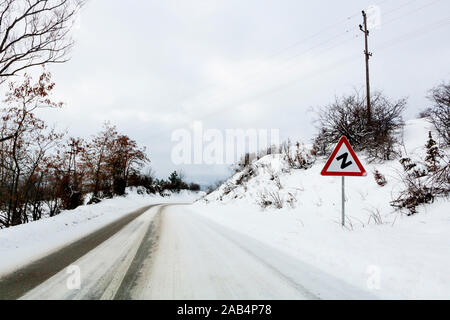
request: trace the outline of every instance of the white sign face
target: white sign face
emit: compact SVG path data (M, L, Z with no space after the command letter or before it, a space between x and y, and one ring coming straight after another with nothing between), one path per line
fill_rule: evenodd
M321 173L322 175L329 176L365 176L366 172L349 143L346 137L342 137L336 147L326 164Z
M334 172L360 172L360 170L356 163L345 144L342 144L335 157L331 163L330 164L327 171Z

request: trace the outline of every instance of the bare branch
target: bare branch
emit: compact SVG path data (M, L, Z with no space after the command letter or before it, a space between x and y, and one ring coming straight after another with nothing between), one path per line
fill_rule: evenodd
M4 82L6 78L31 67L53 63L61 63L69 60L68 55L74 43L70 35L70 31L79 11L84 4L85 0L5 0L0 2L0 82Z

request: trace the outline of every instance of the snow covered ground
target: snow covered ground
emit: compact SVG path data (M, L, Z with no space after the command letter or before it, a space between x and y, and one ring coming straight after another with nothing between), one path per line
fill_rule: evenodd
M286 165L280 155L269 155L256 162L256 175L233 189L225 185L194 204L194 210L227 227L252 237L316 267L333 276L381 298L394 299L450 299L450 202L446 199L439 199L433 204L420 207L417 214L409 217L393 209L389 203L402 186L398 177L402 169L397 160L378 164L368 164L363 155L359 155L368 173L367 177L346 177L346 198L347 228L340 227L341 207L341 177L321 177L320 173L326 159L318 160L311 169L286 171ZM420 119L408 121L405 129L403 153L414 159L423 156L428 131L432 129L426 121ZM262 194L279 194L285 202L283 209L262 208L258 205ZM383 188L376 184L373 175L375 168L385 175L388 182ZM229 180L235 182L240 178L239 174Z
M164 213L158 254L153 267L144 269L151 273L149 291L142 295L136 294L137 298L183 298L187 291L189 297L204 298L244 297L249 298L275 296L290 299L298 298L275 277L271 277L266 267L271 266L295 276L305 288L325 298L356 298L375 297L389 299L450 299L450 202L446 199L438 199L432 204L419 207L417 214L409 217L393 209L389 204L402 187L400 179L401 166L397 160L370 165L362 154L358 154L368 173L367 177L346 177L346 228L341 228L341 182L339 177L323 177L319 174L326 160L321 158L308 170L290 170L280 155L269 155L255 162L254 174L243 180L240 173L229 179L236 187L227 184L190 206L168 208ZM159 203L191 203L203 194L186 192L169 197L143 196L130 191L128 196L107 200L95 205L83 206L55 217L0 231L0 276L23 265L61 248L144 206ZM123 273L111 272L112 276L123 275L146 233L155 211L150 210L79 260L101 279L106 279L93 262L111 264ZM414 159L421 159L425 152L424 146L431 126L423 120L408 121L405 129L403 153ZM269 207L262 209L260 203L263 195L278 195L283 204L282 210ZM53 293L46 286L65 283L61 272L34 291L38 297L44 292ZM375 168L386 176L387 184L383 188L376 184L373 175ZM127 257L124 261L120 254Z
M162 197L158 195L140 195L134 190L128 190L127 196L104 200L97 204L81 206L74 210L66 211L57 216L18 226L7 229L0 230L0 276L53 252L119 219L123 216L146 205L165 203L190 203L202 196L202 192L196 193L182 190L179 194L173 194L169 197Z

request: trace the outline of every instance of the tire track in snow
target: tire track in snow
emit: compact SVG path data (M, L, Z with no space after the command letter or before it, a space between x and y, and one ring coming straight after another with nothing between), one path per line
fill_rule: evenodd
M12 300L17 299L58 273L71 264L107 240L118 232L129 223L157 204L146 206L128 214L91 234L75 242L16 271L10 274L0 278L0 300Z
M150 270L154 254L157 249L161 226L161 212L165 206L161 206L150 224L138 249L123 279L121 284L114 297L114 300L131 300L135 294L138 294L140 280L144 275L144 270Z

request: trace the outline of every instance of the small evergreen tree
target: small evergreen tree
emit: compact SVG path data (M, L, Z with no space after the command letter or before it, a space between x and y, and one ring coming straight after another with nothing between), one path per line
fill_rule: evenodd
M425 159L426 166L429 171L434 173L435 172L439 169L440 165L439 166L440 161L439 160L442 156L435 140L434 140L430 130L428 140L426 146L427 151L426 153L427 155Z
M375 170L374 174L374 178L377 184L382 187L386 185L387 183L387 181L384 175L382 174L377 170Z
M178 192L182 189L188 189L188 188L187 184L183 181L182 175L180 174L176 171L175 171L171 173L168 179L169 179L169 189L173 191Z

